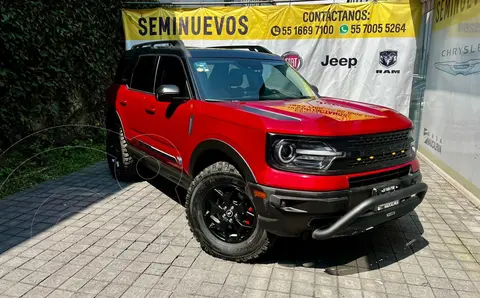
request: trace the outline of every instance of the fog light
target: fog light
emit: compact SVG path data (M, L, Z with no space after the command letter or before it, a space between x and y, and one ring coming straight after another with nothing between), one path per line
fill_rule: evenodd
M267 196L265 192L257 190L253 190L253 193L254 197L262 199L266 199Z

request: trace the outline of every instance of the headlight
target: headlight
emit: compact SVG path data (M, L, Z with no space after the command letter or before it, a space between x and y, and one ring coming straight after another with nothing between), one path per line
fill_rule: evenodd
M294 144L283 140L279 142L275 145L274 152L275 157L280 163L287 164L291 162L295 159L296 155L296 148Z
M324 142L298 139L279 139L271 143L270 160L273 167L284 170L315 173L329 168L334 159L345 156L345 152L338 152L333 148Z

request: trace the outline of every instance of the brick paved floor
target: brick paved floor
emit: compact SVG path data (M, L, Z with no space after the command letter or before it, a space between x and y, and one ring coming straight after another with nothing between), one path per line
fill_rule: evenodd
M216 259L204 253L187 228L183 207L173 199L178 198L172 185L158 179L151 183L119 184L110 177L105 164L101 163L56 181L52 181L0 201L0 297L185 297L190 296L241 297L398 297L480 297L480 211L432 169L423 163L424 180L431 186L426 199L415 212L387 225L355 237L318 242L293 239L281 239L271 253L258 264L237 264Z

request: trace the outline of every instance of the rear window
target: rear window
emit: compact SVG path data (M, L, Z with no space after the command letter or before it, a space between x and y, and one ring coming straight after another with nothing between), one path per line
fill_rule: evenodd
M130 86L130 88L146 92L153 93L154 89L154 84L156 69L157 56L148 55L146 56L140 56L134 70Z
M134 63L133 58L131 57L125 57L124 55L120 61L117 67L115 75L114 82L118 84L129 84L132 74Z

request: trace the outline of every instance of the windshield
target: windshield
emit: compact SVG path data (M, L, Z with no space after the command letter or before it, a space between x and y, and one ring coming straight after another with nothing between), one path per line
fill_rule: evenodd
M296 99L311 98L316 95L308 83L284 61L251 59L229 58L197 58L191 60L192 68L200 89L202 96L205 100L228 100L249 101L287 99Z

